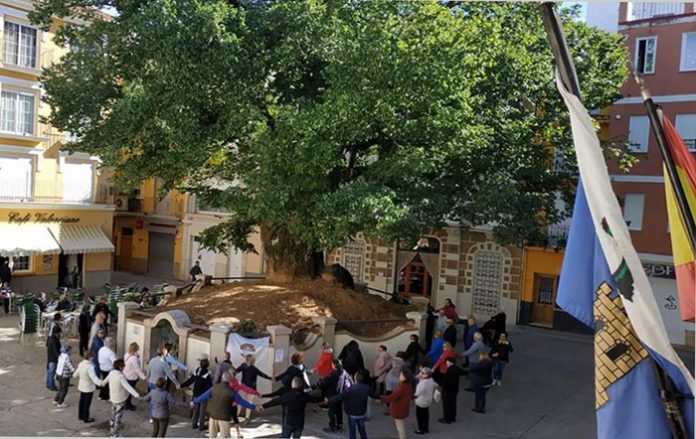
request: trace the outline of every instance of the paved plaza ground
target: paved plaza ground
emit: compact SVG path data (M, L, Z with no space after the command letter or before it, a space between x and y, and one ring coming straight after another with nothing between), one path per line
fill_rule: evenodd
M516 327L509 332L515 350L505 374L503 386L492 388L488 397L487 414L479 415L469 411L473 405L473 394L462 390L459 399L457 424L445 425L435 422L441 415L441 406L437 404L431 408L431 432L428 438L555 439L583 439L595 437L593 381L593 358L591 337L529 327ZM58 409L51 402L55 394L45 389L45 343L42 337L28 336L20 339L17 315L7 316L0 314L0 436L108 436L109 403L95 399L92 405L92 415L98 422L86 425L76 419L78 392L76 386L71 387L67 397L68 408ZM280 408L268 410L242 431L244 438L279 437ZM125 413L124 437L150 437L151 430L144 403L138 402L140 410ZM326 414L314 406L308 409L304 438L347 438L347 433L330 435L321 431L327 422ZM392 420L383 414L384 409L373 402L373 416L367 427L370 438L395 438L395 432ZM177 410L167 435L171 437L204 437L190 428L185 411ZM144 286L153 283L153 279L132 277L114 273L114 284L137 280ZM420 437L411 433L415 430L415 409L407 423L409 437ZM693 350L681 352L690 368L694 363ZM469 381L462 377L461 388L465 388Z
M510 333L515 350L502 387L489 391L488 412L484 415L472 414L473 394L462 391L459 399L458 422L452 426L432 422L430 438L466 437L471 438L583 439L593 437L594 425L592 379L592 348L589 338L529 328L520 328ZM12 436L108 436L108 422L109 404L95 399L91 412L98 422L87 426L76 419L78 391L72 386L67 398L70 408L58 409L51 403L54 393L45 390L45 341L29 336L20 341L16 316L1 316L0 324L0 434ZM244 438L279 437L279 408L266 411L251 427L243 429ZM373 418L368 424L368 432L371 438L394 438L393 424L380 407L373 404ZM150 436L150 426L145 409L125 414L125 436ZM347 437L347 435L328 435L321 430L326 424L326 414L313 406L308 412L308 420L305 432L307 438ZM178 412L168 433L170 437L195 437L183 412ZM432 419L440 418L441 406L432 407ZM415 414L413 410L409 422L409 433L415 429ZM462 378L462 389L468 383Z

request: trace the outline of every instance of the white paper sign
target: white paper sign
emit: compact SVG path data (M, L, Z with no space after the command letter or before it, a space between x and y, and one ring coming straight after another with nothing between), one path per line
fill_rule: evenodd
M275 363L282 363L284 360L284 349L282 348L278 348L276 349L275 350Z

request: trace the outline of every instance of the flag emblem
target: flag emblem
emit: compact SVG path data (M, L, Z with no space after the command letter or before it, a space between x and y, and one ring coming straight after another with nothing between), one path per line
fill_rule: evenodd
M596 369L595 374L596 408L598 409L609 401L608 388L629 372L640 362L648 358L648 353L640 343L627 316L621 297L615 293L610 284L603 281L597 290L593 309L594 313L596 331L594 344Z

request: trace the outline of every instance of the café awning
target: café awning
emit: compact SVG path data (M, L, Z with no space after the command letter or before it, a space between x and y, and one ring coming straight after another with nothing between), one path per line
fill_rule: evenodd
M23 225L14 224L0 223L0 255L8 257L11 256L29 256L49 254L59 254L61 249L56 240L45 225L21 224Z
M114 247L110 240L99 226L87 226L71 225L61 224L63 225L53 226L49 229L62 249L64 254L73 254L96 253L114 252Z

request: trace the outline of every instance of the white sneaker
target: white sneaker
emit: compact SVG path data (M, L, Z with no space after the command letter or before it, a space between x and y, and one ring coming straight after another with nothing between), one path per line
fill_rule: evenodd
M53 405L57 405L58 404L57 401L53 400L52 401Z
M153 420L151 417L149 420L150 425L151 424L153 424Z
M62 404L57 404L57 407L61 408L65 408L69 406L67 403L60 403Z

